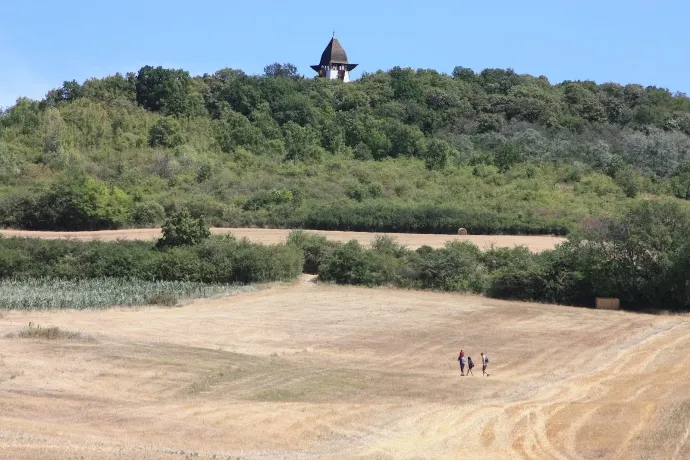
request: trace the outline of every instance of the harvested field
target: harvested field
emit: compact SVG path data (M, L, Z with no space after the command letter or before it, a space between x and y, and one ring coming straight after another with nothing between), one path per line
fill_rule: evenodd
M54 458L123 459L145 458L318 459L511 459L530 458L583 459L690 459L690 322L688 316L655 316L500 301L466 295L316 285L305 278L295 286L276 286L227 298L198 301L177 309L118 309L103 311L7 312L0 316L0 457L16 459ZM53 341L11 337L30 322L90 335L94 341ZM479 363L479 352L486 351L491 358L490 377L460 375L455 357L461 347Z
M484 249L493 244L498 247L511 247L523 245L536 252L551 249L565 240L561 237L543 236L485 235L455 235L357 232L306 230L311 233L324 235L331 241L346 242L354 239L365 245L370 244L378 234L388 235L393 237L400 243L414 250L424 245L437 248L442 246L448 241L469 241ZM16 236L54 239L59 238L111 240L121 239L128 240L151 240L161 237L160 229L128 229L124 230L90 231L86 232L60 232L9 230L0 230L0 235L7 237ZM254 242L266 244L284 243L291 230L287 229L229 228L213 228L212 233L217 234L224 234L231 233L240 239L245 237Z

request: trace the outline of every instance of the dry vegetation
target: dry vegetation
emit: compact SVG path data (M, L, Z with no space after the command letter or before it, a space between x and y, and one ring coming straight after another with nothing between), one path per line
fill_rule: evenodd
M508 302L464 295L320 285L304 281L294 286L280 286L227 298L197 301L180 308L94 311L7 313L0 320L0 338L33 320L48 327L89 332L98 342L0 339L0 453L14 459L53 458L182 458L303 459L340 458L385 459L529 458L682 459L690 457L690 322L686 316L655 316ZM455 358L461 346L474 358L485 350L491 358L492 377L460 377Z
M41 327L30 322L28 326L15 333L9 333L6 338L36 339L49 340L67 340L90 341L94 340L90 335L80 332L75 332L62 329L58 327Z
M447 241L470 241L482 249L495 245L497 247L511 247L523 245L535 252L552 249L566 238L547 236L491 235L455 235L433 234L387 233L305 230L310 233L325 235L330 241L343 242L356 240L365 245L371 244L377 235L390 235L399 243L413 249L426 245L436 248L443 247ZM0 236L10 237L14 236L52 239L59 238L112 241L117 240L152 240L161 237L161 229L139 229L69 232L29 231L0 229ZM285 242L292 229L230 228L211 228L212 234L224 234L231 233L238 238L247 238L252 242L264 244L276 244Z

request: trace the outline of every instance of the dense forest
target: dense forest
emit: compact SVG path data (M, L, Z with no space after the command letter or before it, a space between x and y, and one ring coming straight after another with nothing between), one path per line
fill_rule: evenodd
M651 196L675 196L682 207L690 196L690 98L661 88L582 81L551 84L547 78L516 74L513 70L487 69L480 73L458 66L450 75L431 70L393 69L366 74L352 83L303 78L291 64L271 64L262 75L248 75L239 70L226 69L196 77L183 70L143 67L138 72L64 84L39 101L23 99L0 113L0 225L33 229L94 229L160 225L171 210L183 208L217 226L258 226L381 231L454 232L461 226L473 233L569 233L582 222L613 216Z

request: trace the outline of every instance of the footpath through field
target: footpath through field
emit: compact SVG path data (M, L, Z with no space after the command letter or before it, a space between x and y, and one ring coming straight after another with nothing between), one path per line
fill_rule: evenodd
M481 249L488 249L492 244L498 247L504 247L525 246L535 253L554 248L565 240L561 237L545 236L501 235L459 235L437 234L385 233L307 230L307 232L326 236L330 241L345 242L355 239L364 245L369 245L374 239L376 235L388 235L394 238L399 243L413 250L425 245L437 248L441 247L449 241L468 241L474 243ZM112 241L120 239L127 240L150 240L160 237L162 231L158 228L150 229L134 229L76 232L29 231L19 230L0 230L0 235L7 237L15 236L52 239L63 238ZM211 228L213 234L226 234L231 233L239 238L247 238L254 242L266 244L277 244L285 242L292 229L237 228Z

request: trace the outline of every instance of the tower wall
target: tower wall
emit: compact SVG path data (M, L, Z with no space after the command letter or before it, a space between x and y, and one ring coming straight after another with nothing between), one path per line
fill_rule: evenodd
M346 82L350 82L350 77L349 72L344 66L340 65L334 65L327 68L326 74L326 78L330 80L335 80L340 79Z

